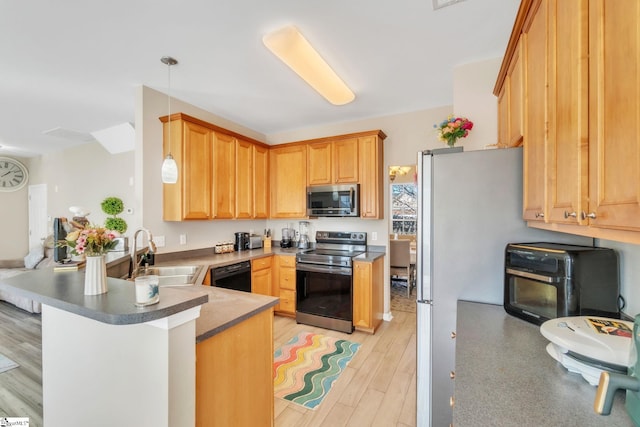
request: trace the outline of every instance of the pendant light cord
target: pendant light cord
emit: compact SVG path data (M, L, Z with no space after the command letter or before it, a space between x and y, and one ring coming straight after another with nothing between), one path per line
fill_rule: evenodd
M169 150L168 155L172 157L171 154L172 145L171 144L171 88L171 62L168 62L167 66L168 68L168 92L167 90L168 98L168 132Z

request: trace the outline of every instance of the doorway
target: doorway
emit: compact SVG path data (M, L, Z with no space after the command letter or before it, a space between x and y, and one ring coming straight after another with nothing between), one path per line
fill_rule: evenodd
M28 206L29 228L29 249L42 245L48 234L47 207L47 184L40 184L36 185L28 185Z
M390 272L390 307L392 311L402 311L415 312L415 280L416 246L417 218L417 186L415 180L415 165L389 167L390 192L390 227L391 232L389 236ZM399 243L398 240L408 241L408 243Z

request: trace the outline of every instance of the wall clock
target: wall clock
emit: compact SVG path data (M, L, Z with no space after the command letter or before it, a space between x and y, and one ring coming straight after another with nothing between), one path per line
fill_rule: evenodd
M26 167L18 161L14 159L6 157L0 157L0 191L6 192L18 190L25 186L28 180L28 172Z

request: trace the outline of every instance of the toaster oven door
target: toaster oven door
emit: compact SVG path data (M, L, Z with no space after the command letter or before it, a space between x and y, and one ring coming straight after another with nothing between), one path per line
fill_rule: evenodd
M566 278L543 275L507 268L505 278L504 308L507 312L528 321L539 325L552 318L563 317L575 314L578 308L578 299L574 292L570 279Z

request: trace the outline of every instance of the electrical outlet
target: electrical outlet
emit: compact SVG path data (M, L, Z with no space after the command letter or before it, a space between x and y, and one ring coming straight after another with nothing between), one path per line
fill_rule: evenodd
M378 237L378 233L376 232L372 232L371 235L371 240L373 241L377 241Z
M165 247L165 236L155 236L154 239L154 241L156 245L156 247Z
M186 234L180 234L179 240L181 245L186 245L187 241L187 237Z

